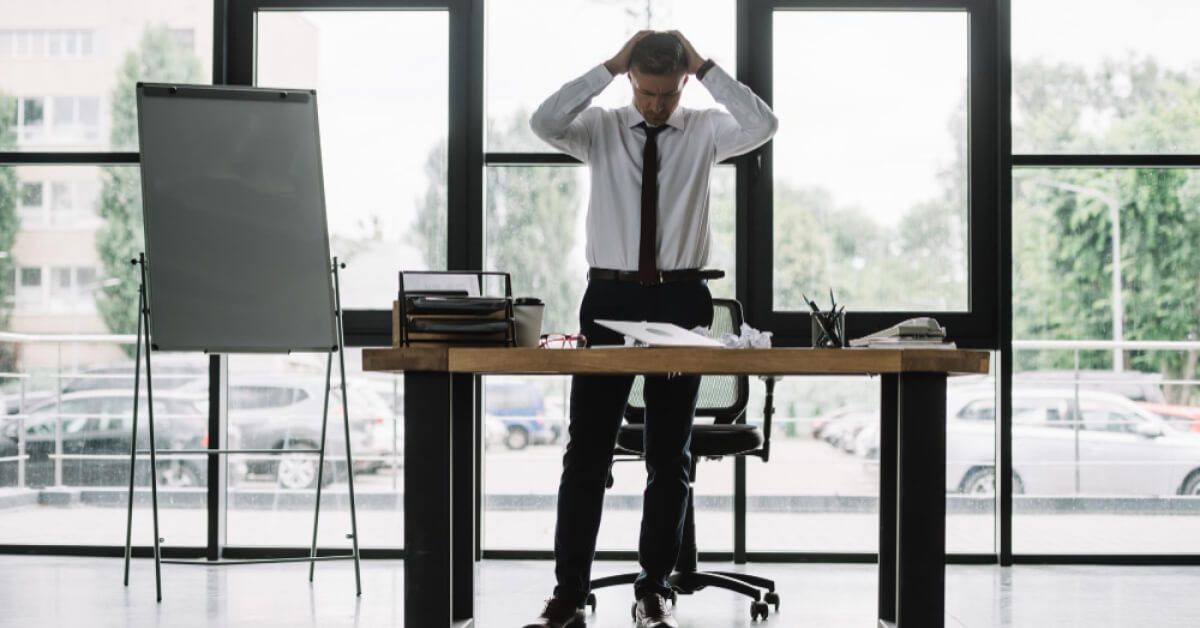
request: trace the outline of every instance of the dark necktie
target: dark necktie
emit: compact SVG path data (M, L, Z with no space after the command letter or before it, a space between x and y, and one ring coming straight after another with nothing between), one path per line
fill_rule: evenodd
M641 223L638 270L638 279L643 282L653 282L657 276L656 258L657 216L658 195L657 178L658 151L655 137L668 127L664 124L653 128L643 122L638 125L646 132L646 138L643 157L641 201Z

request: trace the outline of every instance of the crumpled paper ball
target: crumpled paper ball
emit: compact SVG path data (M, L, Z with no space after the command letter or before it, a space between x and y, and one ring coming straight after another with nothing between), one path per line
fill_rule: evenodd
M720 341L726 348L771 348L772 344L771 338L772 332L766 332L758 330L743 322L739 334L726 333L721 336Z

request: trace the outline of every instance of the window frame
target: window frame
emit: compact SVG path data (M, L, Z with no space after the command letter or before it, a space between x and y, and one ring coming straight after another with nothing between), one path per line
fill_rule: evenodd
M771 59L770 16L777 8L971 10L972 46L971 81L987 78L984 92L972 87L971 238L970 243L971 313L952 318L937 312L961 346L997 349L997 461L1001 478L1010 477L1012 468L1012 316L1011 177L1014 167L1200 167L1200 155L1011 154L1011 0L848 0L737 0L737 77L770 102ZM497 0L432 0L428 2L372 0L213 0L213 84L239 84L235 60L253 41L253 27L244 18L253 7L308 9L443 8L450 10L450 104L448 269L457 270L483 267L484 167L508 165L579 165L576 160L558 153L484 153L484 2ZM758 271L771 268L771 144L759 153L736 160L737 294L755 327L776 330L780 344L806 344L807 315L770 311L771 277ZM1131 554L1012 554L1012 493L1010 483L1002 482L997 497L997 542L994 553L949 555L948 562L958 564L1200 564L1200 555ZM207 547L176 547L180 555L234 558L279 556L279 548L223 548L224 496L217 481L209 483ZM735 552L703 552L700 559L737 560L871 562L873 553L745 552L745 508L735 506ZM0 152L0 164L10 166L49 164L84 165L138 165L137 152L9 152ZM350 310L345 313L347 346L390 346L390 310ZM0 548L0 554L39 552L119 556L118 546L10 545ZM209 434L220 434L219 390L224 373L221 356L209 358ZM7 59L32 59L32 30L12 30ZM892 323L906 313L896 312L850 317L848 333ZM78 44L79 57L94 57L106 43L92 31L81 31ZM549 551L483 551L485 557L547 559ZM992 189L989 205L978 205L974 196L985 179ZM364 553L376 557L403 557L403 550L368 548ZM735 485L735 500L745 498L744 466ZM634 559L634 552L601 552L599 558ZM986 163L979 162L982 142L992 147ZM989 113L991 126L980 123L976 106ZM977 229L983 233L992 255L981 250ZM209 478L218 477L215 455L210 459ZM980 292L975 285L980 278L991 284ZM8 275L16 288L18 268ZM19 95L15 115L22 114ZM990 300L990 312L979 306Z

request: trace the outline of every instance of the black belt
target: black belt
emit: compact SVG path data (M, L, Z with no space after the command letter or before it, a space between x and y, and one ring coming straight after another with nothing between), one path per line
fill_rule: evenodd
M588 280L607 280L637 283L645 285L654 285L671 282L719 279L725 276L725 271L716 269L688 269L657 271L652 281L641 281L638 271L624 271L609 269L591 268L588 272Z

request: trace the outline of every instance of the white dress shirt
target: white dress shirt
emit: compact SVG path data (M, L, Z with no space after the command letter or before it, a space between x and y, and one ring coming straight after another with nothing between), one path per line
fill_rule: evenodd
M549 144L590 166L591 188L586 225L587 240L586 255L590 267L630 271L638 270L641 216L641 182L645 132L636 126L645 120L632 104L615 110L588 106L615 78L602 64L554 92L532 115L530 123L535 134ZM659 167L658 173L657 264L659 270L697 269L706 266L710 252L709 199L711 169L716 162L751 151L767 142L775 133L778 122L768 105L718 66L712 66L701 81L717 102L727 107L729 114L717 109L696 110L677 107L665 123L669 128L657 136Z

